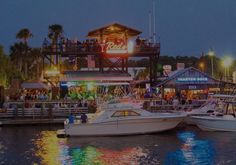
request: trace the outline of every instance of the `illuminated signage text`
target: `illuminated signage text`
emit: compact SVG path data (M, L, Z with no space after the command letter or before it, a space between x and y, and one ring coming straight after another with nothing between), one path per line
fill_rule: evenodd
M181 77L176 79L178 80L176 81L181 82L204 82L208 81L208 78L206 77Z

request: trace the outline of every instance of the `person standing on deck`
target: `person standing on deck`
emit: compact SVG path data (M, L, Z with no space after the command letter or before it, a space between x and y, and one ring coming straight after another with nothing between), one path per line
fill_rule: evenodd
M74 115L73 117L72 112L69 117L69 124L73 124L74 122Z
M87 122L87 118L88 118L86 114L84 113L82 113L81 116L81 121L82 123L86 123Z

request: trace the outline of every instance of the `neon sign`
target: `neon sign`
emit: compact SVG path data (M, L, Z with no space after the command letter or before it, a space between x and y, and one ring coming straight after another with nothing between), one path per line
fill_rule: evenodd
M176 79L178 80L176 81L181 82L204 82L208 81L208 78L206 77L181 77Z
M109 54L119 54L132 53L133 51L133 49L134 45L132 41L129 41L128 44L124 42L119 42L117 43L112 41L108 41L107 43L106 41L105 48L105 52Z
M106 43L106 53L113 54L127 53L127 45L123 42L117 44L114 42L110 41Z

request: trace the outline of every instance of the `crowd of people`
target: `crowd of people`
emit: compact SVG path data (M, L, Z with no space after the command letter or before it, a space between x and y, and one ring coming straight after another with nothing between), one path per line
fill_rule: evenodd
M52 90L22 90L15 95L11 96L6 96L5 103L3 104L4 108L8 108L12 106L7 102L23 102L25 108L41 108L44 102L46 106L51 107L55 109L66 108L79 108L84 107L89 109L89 112L95 112L97 107L97 101L99 102L101 98L103 102L104 101L108 101L117 98L122 97L122 95L126 95L126 97L128 93L125 89L121 89L117 87L112 90L106 90L101 93L96 94L91 91L83 91L82 89L72 88L67 93L64 98L58 98L54 100L52 98ZM198 98L192 94L184 92L179 93L173 92L165 92L164 95L157 91L145 89L137 88L132 91L129 95L135 99L139 100L146 99L154 99L153 104L158 105L172 105L175 107L178 105L193 105L198 104L199 99L201 102L201 99L198 94ZM47 104L48 101L52 105Z
M50 49L56 52L57 51L64 52L68 51L69 52L81 52L79 51L86 52L99 52L104 51L106 45L105 43L101 43L96 39L87 39L84 41L80 41L77 39L70 39L62 37L61 37L56 45L54 42L54 44L50 42L47 38L44 39L43 44L43 48L46 49ZM145 48L149 48L153 46L152 43L148 42L146 39L142 39L138 36L136 40L135 39L137 49Z
M52 99L52 91L50 90L22 90L13 95L9 96L7 95L6 94L5 99L2 107L5 109L14 107L14 102L23 102L24 104L23 106L26 108L40 108L44 105L40 103L47 102L52 102L54 103L47 104L44 106L56 109L63 108L80 108L82 107L87 108L92 112L94 112L96 108L96 102L94 99L82 98L84 97L73 99L68 96L65 97L60 99L59 97L55 100Z
M99 44L98 40L94 39L88 39L82 42L77 39L73 39L73 40L67 38L61 37L58 42L57 47L56 44L53 44L45 38L43 44L43 48L48 49L48 48L54 50L52 51L56 51L56 50L61 52L70 51L75 51L92 52L96 52L101 51L102 47L101 48L101 44Z
M174 109L179 106L197 106L203 103L207 98L207 94L201 94L199 93L195 95L193 93L184 91L178 92L172 91L166 92L165 91L163 95L159 90L159 92L154 90L143 89L135 88L133 92L133 96L134 98L139 100L146 99L152 99L149 101L145 101L144 104L145 109L147 109L147 107L154 107L162 105L166 106L165 105L174 107Z
M4 100L9 101L27 101L29 100L34 101L38 100L36 101L46 101L51 100L52 96L52 92L49 90L22 90L18 92L13 95L7 96L9 95L6 95L6 99Z

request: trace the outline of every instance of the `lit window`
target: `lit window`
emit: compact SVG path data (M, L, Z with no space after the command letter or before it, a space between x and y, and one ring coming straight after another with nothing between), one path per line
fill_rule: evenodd
M123 110L125 111L118 111L113 114L112 117L121 117L134 116L139 116L141 115L133 111L127 110Z

